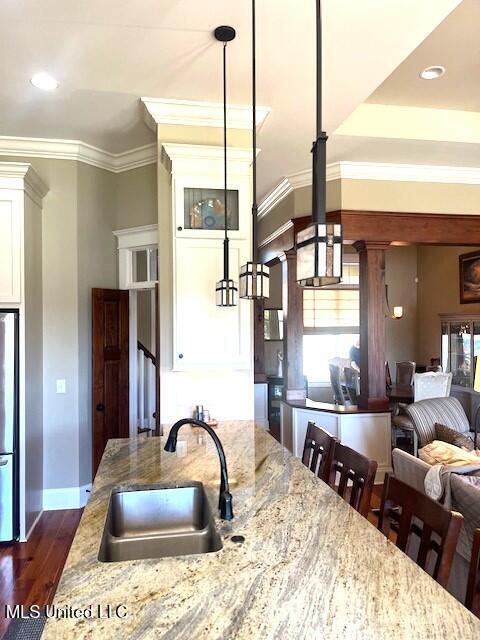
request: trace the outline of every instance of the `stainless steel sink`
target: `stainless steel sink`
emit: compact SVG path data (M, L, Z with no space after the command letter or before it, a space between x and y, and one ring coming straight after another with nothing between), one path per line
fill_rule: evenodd
M129 560L155 558L213 552L222 549L221 539L216 529L207 497L203 485L197 481L183 484L136 486L114 490L111 495L98 559L103 562L115 562Z

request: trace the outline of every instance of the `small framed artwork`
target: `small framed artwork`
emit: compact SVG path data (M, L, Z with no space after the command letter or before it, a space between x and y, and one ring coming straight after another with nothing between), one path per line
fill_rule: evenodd
M184 188L184 229L191 229L214 230L224 230L225 226L225 214L224 193L223 189ZM227 191L228 207L227 212L228 230L239 230L239 217L238 190L229 190Z
M459 255L459 262L460 290L460 304L471 303L480 303L480 249L470 253Z

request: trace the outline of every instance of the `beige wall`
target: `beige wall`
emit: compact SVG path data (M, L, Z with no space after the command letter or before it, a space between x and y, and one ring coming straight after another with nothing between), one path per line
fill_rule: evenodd
M342 180L341 193L341 208L347 209L427 213L445 213L480 214L480 185L427 183L415 182L399 182L376 180L350 180Z
M389 247L386 252L385 261L385 280L388 287L388 295L391 312L394 305L402 305L404 310L404 316L400 319L386 318L386 359L389 364L391 375L395 378L395 362L409 360L415 361L416 353L417 303L417 285L415 281L417 274L417 246L409 247Z
M459 278L458 255L471 251L473 247L430 247L424 246L418 248L418 310L417 333L417 360L428 364L431 357L441 357L440 324L438 313L469 313L476 314L480 313L480 304L460 304L459 297Z
M259 220L258 227L258 231L259 243L289 220L293 218L305 216L311 214L311 209L312 191L310 186L306 186L294 190L285 198L271 211L265 216ZM335 211L341 209L342 184L340 180L332 180L327 183L326 200L326 207L327 211Z
M137 338L146 348L155 353L152 343L152 324L151 320L152 306L152 295L151 290L139 290L137 293Z
M120 173L115 175L115 200L116 198L114 229L122 229L153 224L157 224L157 169L156 164L150 164L143 167Z
M77 231L78 263L78 331L79 375L79 485L83 486L91 481L91 445L92 411L91 355L92 351L91 320L91 288L116 288L118 263L116 249L116 241L112 231L115 225L116 199L116 176L110 172L80 162L78 166Z

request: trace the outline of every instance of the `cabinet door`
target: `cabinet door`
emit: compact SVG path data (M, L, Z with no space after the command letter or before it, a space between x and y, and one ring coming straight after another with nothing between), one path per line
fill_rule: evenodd
M13 190L0 190L0 303L21 303L21 221L23 205L21 193Z
M248 369L252 367L251 330L251 303L240 299L236 307L226 308L216 307L215 294L216 282L223 278L223 243L217 240L176 239L175 245L174 272L174 348L173 361L174 369L180 370L207 367L226 367L240 369ZM230 277L237 282L240 267L246 259L246 241L230 241Z

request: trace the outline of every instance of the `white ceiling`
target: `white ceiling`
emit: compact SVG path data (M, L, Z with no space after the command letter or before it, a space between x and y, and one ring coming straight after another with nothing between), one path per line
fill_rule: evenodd
M461 4L436 28L381 85L369 98L368 102L390 105L398 105L474 111L480 111L480 0L464 0ZM419 78L419 73L427 66L440 65L446 67L446 73L436 80L426 81Z
M139 96L212 101L221 101L221 49L210 33L218 24L227 23L237 28L238 37L229 47L229 101L238 104L250 103L250 1L212 0L203 3L190 0L21 0L0 0L0 135L77 139L116 153L153 141L153 135L143 122ZM325 127L331 132L372 93L455 7L461 0L324 0L325 64ZM259 185L261 194L273 186L281 176L309 167L309 149L314 135L314 82L315 2L311 0L261 0L258 4L258 101L273 109L260 134ZM58 91L44 94L31 86L28 79L38 70L50 71L61 83Z

